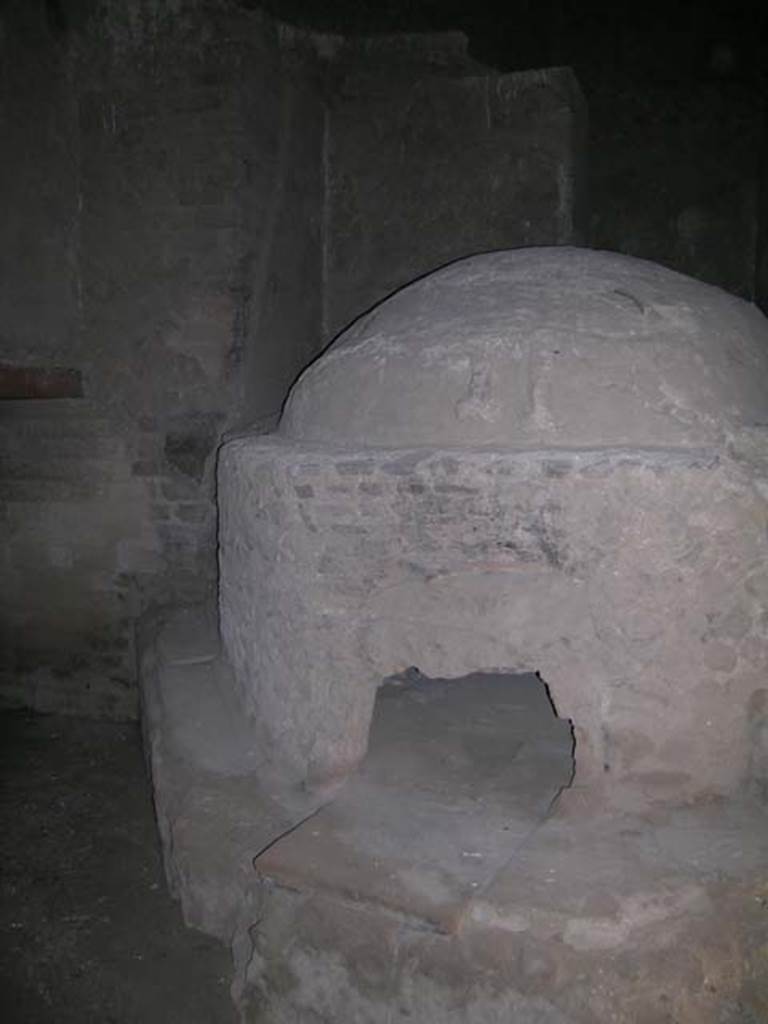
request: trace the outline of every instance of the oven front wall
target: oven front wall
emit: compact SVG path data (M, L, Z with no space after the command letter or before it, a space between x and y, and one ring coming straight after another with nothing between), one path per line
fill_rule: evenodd
M346 451L292 445L276 439L240 438L225 445L220 460L220 615L225 650L232 665L244 714L251 718L287 782L327 781L353 770L365 752L375 693L383 679L414 665L429 676L455 676L477 671L538 671L548 684L558 714L573 721L577 786L632 787L670 798L727 792L742 783L756 759L768 676L766 505L738 464L704 450Z

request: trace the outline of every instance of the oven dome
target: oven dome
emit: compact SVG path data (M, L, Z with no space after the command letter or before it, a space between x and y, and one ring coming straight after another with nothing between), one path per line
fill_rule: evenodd
M570 247L546 247L500 251L469 257L445 266L391 295L345 330L300 377L290 393L278 430L286 439L344 447L483 447L500 448L625 446L695 446L722 441L731 429L768 421L768 322L754 306L717 288L644 260L618 254Z

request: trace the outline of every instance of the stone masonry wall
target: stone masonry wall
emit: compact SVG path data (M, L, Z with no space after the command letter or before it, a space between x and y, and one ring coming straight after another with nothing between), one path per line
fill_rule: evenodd
M83 398L4 401L0 410L4 589L0 598L3 702L127 717L135 713L134 622L151 605L200 600L215 583L214 461L220 434L239 421L247 391L250 418L273 417L291 380L309 357L319 316L320 122L312 80L317 59L303 40L262 16L225 2L146 0L59 5L54 19L49 5L17 1L3 7L3 194L10 199L2 235L3 269L0 296L2 359L15 365L71 366L82 373ZM302 164L302 177L291 173L293 162ZM270 311L255 318L255 305Z
M577 82L568 68L488 76L455 68L425 74L399 68L397 74L369 68L365 71L347 68L330 100L329 117L326 276L324 332L328 340L358 315L401 286L451 260L479 252L522 245L562 244L580 240L583 212L580 190L586 133L586 110Z
M122 717L136 714L136 620L154 608L200 601L212 594L216 580L215 460L222 436L245 428L262 432L274 425L291 382L338 326L417 274L477 249L575 240L583 117L578 88L567 70L489 77L466 57L466 39L457 35L354 43L307 35L233 0L7 0L1 10L0 183L8 204L0 230L0 517L4 534L0 604L0 703ZM32 398L39 381L73 384L68 397ZM13 391L30 380L30 393Z

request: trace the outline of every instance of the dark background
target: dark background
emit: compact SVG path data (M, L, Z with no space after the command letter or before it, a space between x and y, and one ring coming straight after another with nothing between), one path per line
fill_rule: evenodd
M590 113L590 244L656 260L722 286L742 296L762 301L766 271L756 224L766 172L765 110L768 75L768 4L742 0L730 3L668 2L607 3L572 0L523 0L462 2L458 0L324 0L238 0L245 7L261 7L290 22L321 31L350 34L460 30L468 35L470 55L501 72L570 64L586 94Z
M482 0L472 3L455 0L323 0L239 0L245 8L262 7L284 20L322 31L345 33L403 32L458 29L468 34L472 56L503 71L570 63L579 74L589 78L600 72L647 75L664 82L682 81L693 77L741 82L752 87L764 76L766 5L753 2L724 3L676 2L627 3L579 2L572 0L508 0L507 4Z

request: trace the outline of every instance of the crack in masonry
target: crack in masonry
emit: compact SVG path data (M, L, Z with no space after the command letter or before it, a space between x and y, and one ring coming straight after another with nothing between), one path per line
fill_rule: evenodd
M263 846L253 857L252 861L254 868L258 871L256 861L265 853L282 840L297 830L308 821L312 819L326 807L334 801L330 800L322 804L306 815L297 822L280 833Z

